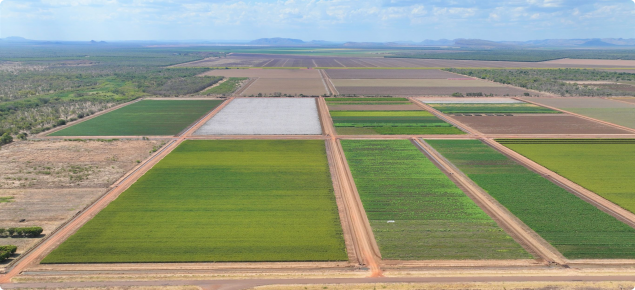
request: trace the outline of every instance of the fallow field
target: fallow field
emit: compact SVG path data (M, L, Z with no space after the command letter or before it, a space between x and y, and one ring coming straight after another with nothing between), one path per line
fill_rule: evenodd
M630 211L635 213L635 139L548 139L544 140L536 139L511 139L507 140L496 140L502 144L576 183L594 192L612 202Z
M529 254L508 235L417 148L409 140L341 140L342 145L361 199L384 260L478 259L505 259L532 258Z
M566 98L526 98L528 100L578 114L601 120L623 126L635 129L635 105L608 99L585 97L570 97Z
M132 136L155 135L176 135L205 114L221 104L223 100L144 100L126 106L50 134L48 136Z
M41 263L103 263L148 262L293 261L346 261L347 257L327 160L324 141L310 140L190 140L183 143L151 169L126 191L44 259Z
M572 259L635 259L635 230L613 217L526 168L477 140L427 140L427 142L459 168L471 179L528 226L541 236L567 258Z

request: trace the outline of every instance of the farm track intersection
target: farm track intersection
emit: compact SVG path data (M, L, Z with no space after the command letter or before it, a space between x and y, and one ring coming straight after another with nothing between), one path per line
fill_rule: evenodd
M25 272L29 276L39 272L43 274L57 271L55 266L47 270L38 268L35 264L124 191L140 177L185 140L203 140L226 139L246 140L251 139L321 139L326 141L329 163L333 170L334 186L339 186L342 200L346 210L344 214L350 221L349 242L355 252L353 264L333 265L297 264L298 268L311 269L315 267L326 269L349 269L356 268L357 274L367 272L369 276L379 278L360 278L354 282L407 282L460 281L464 279L468 281L553 281L575 280L602 281L610 280L635 281L635 277L629 274L612 276L574 276L569 269L561 268L557 276L545 276L541 274L525 276L495 277L442 277L437 278L423 277L402 278L380 277L389 275L399 269L412 269L442 267L505 267L522 272L526 267L551 269L541 261L522 262L492 261L409 261L398 265L382 262L369 224L340 145L338 139L411 139L419 146L428 149L420 139L479 139L525 166L574 191L576 195L632 226L635 225L635 215L624 210L607 201L527 159L495 142L493 138L635 138L635 130L628 130L634 134L574 134L568 135L536 134L483 134L459 122L450 116L443 114L420 102L412 100L414 104L432 113L439 118L460 128L468 134L443 136L437 135L396 135L338 136L334 130L326 103L322 97L317 99L319 115L324 135L308 136L304 135L218 136L191 136L195 131L228 104L233 97L217 107L177 137L155 136L150 139L171 140L165 146L113 185L111 191L51 236L46 238L42 244L20 259L7 274L0 276L0 283L9 283L11 278L30 268L34 268L35 272ZM635 265L635 261L625 260L567 260L549 250L542 242L531 239L530 234L523 243L535 251L548 262L571 266L600 265L616 267L623 265ZM256 285L287 283L293 281L297 284L314 283L354 283L334 278L321 280L269 280L257 279L238 282L208 281L196 285L225 284L229 287L216 289L242 289ZM154 285L180 284L187 281L173 281L163 284L158 281L150 282L85 282L97 285ZM118 271L125 271L136 267L141 273L151 273L155 267L172 269L172 265L159 264L135 266L120 265ZM82 265L78 267L86 273L105 273L108 267L104 265ZM263 263L259 265L250 264L246 269L257 269L262 272L269 268L273 273L277 270L275 263ZM2 288L26 287L31 284L2 284ZM442 157L425 150L436 162L443 163ZM498 213L497 217L501 218L512 225L513 221L505 220L505 213ZM66 282L60 285L72 286L81 285L77 282ZM605 125L609 123L586 117L585 119ZM216 270L221 269L226 266L221 263L210 268ZM515 229L517 235L522 235L523 231L520 227ZM447 169L452 168L451 164L440 164ZM121 139L142 137L128 136L121 136ZM323 79L330 91L328 79ZM68 271L59 267L60 274ZM58 137L41 137L41 139L53 139ZM192 264L192 269L201 266Z

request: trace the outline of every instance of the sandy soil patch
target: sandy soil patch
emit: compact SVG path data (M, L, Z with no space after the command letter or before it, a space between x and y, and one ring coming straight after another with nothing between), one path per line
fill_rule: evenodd
M631 105L626 103L600 98L588 97L565 97L561 98L535 97L527 98L527 100L539 103L545 105L562 109L567 108L635 108L635 104Z
M432 70L404 69L371 69L367 70L361 69L350 70L342 69L330 69L325 71L331 79L442 79L462 77L462 76L452 73L444 71L431 69Z
M635 104L635 97L615 97L610 99L614 99L617 100L631 103Z
M531 93L528 91L510 87L337 87L339 93L345 95L357 95L374 96L378 95L383 96L391 95L414 96L440 96L444 95L448 96L458 92L463 94L472 93L492 94L495 96L521 96L525 93Z
M453 116L454 119L476 130L485 134L630 134L630 132L597 123L573 116L564 114L532 114L530 115L498 116Z
M297 79L321 79L319 72L319 70L299 69L229 69L227 70L212 70L201 74L204 76L213 76L236 77L265 78L269 78L278 79L282 78Z
M175 65L172 67L248 67L259 66L269 60L262 58L244 58L228 56L224 58L217 57L204 59L202 60L191 62Z
M496 83L479 80L460 80L438 79L333 79L332 82L339 90L342 87L436 87L505 87L504 85Z
M44 229L44 236L49 233L106 191L108 187L141 161L147 158L155 147L160 145L161 141L117 141L107 142L91 141L87 142L71 141L23 141L4 146L0 150L0 188L0 197L10 197L10 202L0 203L0 227L10 227L39 226ZM12 244L18 246L18 252L22 252L40 239L2 238L0 244ZM25 222L18 221L25 218Z
M296 79L282 78L260 78L248 87L242 94L246 96L262 94L266 96L271 95L288 95L297 96L301 94L307 96L320 96L328 93L322 79L304 79L300 78Z
M328 107L330 111L337 111L341 110L348 111L362 111L375 110L398 111L419 111L422 109L415 105L329 105Z
M593 65L597 66L620 67L635 67L635 60L615 60L593 59L572 59L564 58L566 59L561 59L543 62L545 64L555 64L578 65Z
M322 134L322 131L318 115L316 102L314 98L238 98L231 102L198 130L193 135L268 135L289 134L293 135L298 134Z
M73 287L53 288L49 287L41 288L22 288L20 289L29 290L41 289L54 290L200 290L202 287L194 286L167 286L119 286L97 287Z

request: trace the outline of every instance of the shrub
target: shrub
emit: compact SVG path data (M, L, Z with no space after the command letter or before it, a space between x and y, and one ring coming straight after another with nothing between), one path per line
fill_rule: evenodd
M462 93L456 92L457 93L453 93L452 96L453 97L464 97L464 95Z
M36 237L40 235L43 231L44 230L40 227L26 227L22 228L10 228L5 231L8 235L10 237Z
M17 135L18 140L19 139L22 140L26 140L28 135L28 134L23 132Z
M7 132L8 133L4 133L0 138L0 145L8 144L12 142L13 142L13 137Z
M16 252L17 250L17 246L10 245L6 245L4 246L0 246L0 252L8 252L12 254Z
M11 255L11 253L7 251L0 251L0 262L2 262L8 259Z
M58 126L66 125L66 120L62 119L58 119L60 120L57 120L55 125Z

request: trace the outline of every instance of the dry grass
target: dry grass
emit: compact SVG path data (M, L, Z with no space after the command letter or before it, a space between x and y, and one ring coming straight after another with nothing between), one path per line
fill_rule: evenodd
M29 290L43 289L52 290L200 290L201 288L197 286L112 286L110 287L73 287L53 288L49 287L39 288L22 288L20 289Z
M618 67L635 67L635 60L616 60L594 59L560 59L556 60L542 62L545 64L554 64L577 65L584 65L586 66L591 65L595 66Z
M396 283L392 284L388 283L366 284L333 284L311 285L272 285L255 287L254 290L321 290L325 289L334 290L377 290L381 289L400 290L422 290L426 289L433 290L457 290L470 289L475 290L479 289L488 290L498 289L515 290L540 289L547 290L560 289L564 290L607 289L632 289L634 283L630 282L505 282L473 283L458 282L454 283Z

